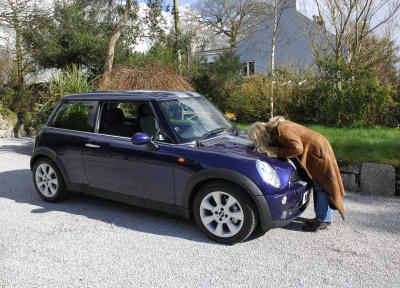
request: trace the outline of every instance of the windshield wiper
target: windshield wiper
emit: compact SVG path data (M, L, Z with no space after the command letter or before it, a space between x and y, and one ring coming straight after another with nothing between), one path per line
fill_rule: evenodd
M200 146L201 141L202 141L215 134L217 134L226 130L228 128L224 127L221 127L217 128L207 132L203 135L197 139L197 146Z
M231 132L235 134L235 136L239 135L240 129L237 128L233 126L229 128Z

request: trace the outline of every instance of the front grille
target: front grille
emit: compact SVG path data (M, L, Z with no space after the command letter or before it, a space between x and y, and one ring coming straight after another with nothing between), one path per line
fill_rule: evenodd
M290 181L290 187L294 185L297 182L301 180L301 176L298 169L297 169L291 174Z
M290 187L292 187L296 182L303 181L309 183L310 183L311 180L309 178L307 174L297 161L294 159L292 159L293 164L296 166L296 170L291 174L290 181Z

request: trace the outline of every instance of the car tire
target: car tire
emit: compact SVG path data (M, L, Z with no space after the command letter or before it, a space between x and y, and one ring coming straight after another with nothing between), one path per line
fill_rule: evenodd
M64 200L68 195L68 191L66 190L64 181L61 173L57 166L54 162L46 158L42 158L35 162L33 169L33 180L35 188L40 197L49 202L58 202Z
M210 238L218 242L226 244L233 244L241 242L248 238L253 233L258 221L257 210L249 197L241 188L229 183L221 182L212 182L201 187L195 197L193 203L193 217L200 230Z

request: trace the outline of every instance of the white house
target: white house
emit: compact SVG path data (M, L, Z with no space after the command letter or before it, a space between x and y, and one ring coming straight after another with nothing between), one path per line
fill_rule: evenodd
M313 65L314 61L311 43L319 43L319 48L323 49L325 45L322 36L318 32L320 28L319 24L300 13L298 9L298 0L294 0L286 1L282 0L285 4L285 8L283 9L278 28L277 33L275 56L275 64L276 68L288 65L302 69ZM268 17L265 21L258 26L250 35L239 44L236 51L244 65L243 73L247 75L266 72L270 72L271 50L271 46L274 22L274 17Z
M312 47L312 43L318 43L319 49L326 49L325 41L319 32L321 28L318 22L318 18L314 17L315 22L299 12L298 5L298 0L282 0L286 8L283 9L278 28L277 33L275 55L275 68L278 69L283 66L288 66L304 69L314 64ZM250 75L256 73L267 73L270 71L271 57L271 47L274 21L274 17L270 16L262 23L247 37L241 42L235 50L243 64L241 73L245 75ZM202 57L203 61L211 62L222 53L221 49L217 50L200 52L198 56Z

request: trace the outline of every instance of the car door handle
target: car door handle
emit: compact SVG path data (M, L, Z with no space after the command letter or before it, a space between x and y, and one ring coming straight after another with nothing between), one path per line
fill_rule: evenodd
M89 148L93 148L97 149L101 148L101 146L89 143L87 143L86 142L85 147Z

